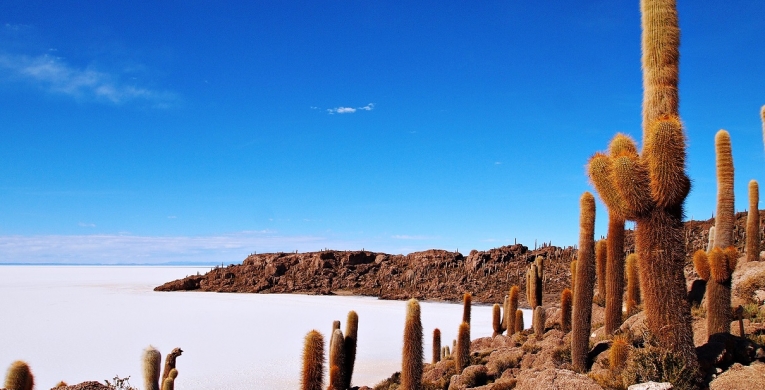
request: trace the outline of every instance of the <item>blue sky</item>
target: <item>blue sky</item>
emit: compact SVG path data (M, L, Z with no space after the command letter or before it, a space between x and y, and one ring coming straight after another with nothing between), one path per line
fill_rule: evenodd
M578 198L590 188L583 168L589 156L605 147L615 132L625 132L640 140L641 87L638 1L531 2L390 2L332 1L298 2L284 0L228 3L205 1L167 2L90 1L70 2L2 1L0 9L0 262L133 262L194 261L238 262L250 252L361 248L397 253L433 248L482 250L518 241L533 247L535 241L572 246L578 238ZM765 103L764 4L756 0L727 2L680 0L681 46L681 113L689 137L688 170L695 185L687 202L687 217L709 218L715 210L714 133L722 127L731 132L736 170L736 209L747 209L746 186L750 179L762 180L765 157L758 109ZM600 202L597 234L605 234L606 211Z

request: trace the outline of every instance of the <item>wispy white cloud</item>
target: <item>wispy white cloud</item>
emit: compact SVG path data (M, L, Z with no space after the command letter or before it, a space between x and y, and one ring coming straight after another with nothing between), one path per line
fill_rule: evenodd
M354 113L358 111L372 111L375 105L374 103L370 103L365 106L359 107L346 107L342 106L334 108L327 109L328 114L343 114Z
M308 235L302 236L286 236L270 230L248 231L228 234L205 236L142 236L125 234L59 235L47 235L25 236L18 235L0 236L0 263L72 263L95 264L121 264L132 263L147 264L169 262L241 262L246 256L254 251L260 252L293 251L315 251L325 247L355 247L354 244L325 237Z
M94 227L97 226L93 223L90 223L80 222L79 221L78 226L83 227Z
M426 236L420 235L392 235L391 238L403 240L425 240L437 238L437 237Z
M90 68L81 69L68 64L61 58L49 55L31 56L0 53L0 73L5 73L13 78L26 81L53 93L66 95L81 99L89 99L116 104L120 104L131 101L140 101L152 103L153 107L164 108L172 106L178 99L175 93L160 91L123 82L116 75Z

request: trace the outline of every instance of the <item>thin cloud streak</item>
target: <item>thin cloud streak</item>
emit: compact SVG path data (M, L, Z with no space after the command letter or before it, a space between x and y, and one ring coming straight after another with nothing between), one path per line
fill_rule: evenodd
M328 109L326 110L328 114L332 115L333 114L345 114L354 113L358 111L370 111L374 109L375 103L370 103L365 106L359 107L346 107L342 106L334 108ZM310 107L313 109L316 107Z
M178 99L175 94L165 91L157 91L138 86L121 83L114 75L88 68L84 69L78 69L67 64L61 58L48 55L42 55L35 57L0 53L0 72L8 74L14 78L25 80L50 92L69 96L79 99L89 99L116 104L121 104L131 101L143 101L152 103L156 108L166 108L172 106Z

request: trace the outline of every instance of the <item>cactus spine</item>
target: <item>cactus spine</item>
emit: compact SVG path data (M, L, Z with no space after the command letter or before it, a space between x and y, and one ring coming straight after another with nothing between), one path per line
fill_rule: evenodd
M358 316L356 312L352 310L347 314L346 331L343 346L344 352L343 383L344 389L350 388L355 362L357 345L358 323Z
M515 319L515 314L518 309L519 288L517 285L513 285L510 289L508 299L508 307L506 311L505 315L507 319L507 323L506 327L508 336L516 332Z
M627 256L626 262L627 282L627 292L626 303L627 315L633 315L637 311L637 307L640 303L639 276L637 254L633 253Z
M715 137L716 167L718 189L717 194L717 211L715 221L715 247L724 248L733 245L733 228L735 221L734 198L733 185L734 187L734 172L730 138L728 132L724 130L719 130Z
M517 309L515 313L515 332L513 333L518 333L523 331L525 328L523 317L523 313L521 309Z
M749 210L747 218L746 233L746 255L747 261L755 261L759 260L760 247L759 220L759 195L758 182L752 179L749 183Z
M435 328L433 332L432 358L432 364L436 364L441 360L443 353L443 349L441 346L441 333L439 328Z
M329 385L328 390L346 390L343 386L344 376L343 370L345 366L344 365L344 337L342 331L339 329L335 329L330 340L329 353Z
M624 249L624 227L625 221L618 216L618 214L609 212L609 220L607 242L606 284L605 309L605 316L604 329L607 334L612 334L618 329L622 322L622 312L624 288L624 270L625 266Z
M577 284L574 290L572 321L571 351L573 367L583 373L586 368L586 360L589 349L589 337L591 329L591 321L594 277L594 239L595 205L594 197L588 191L581 196L580 232L576 280Z
M161 356L160 352L151 345L144 350L143 359L143 368L144 388L147 390L160 390L159 385L160 374Z
M8 390L32 390L34 386L34 377L27 363L23 361L14 361L8 369L5 379L4 388Z
M708 257L708 253L700 249L693 253L693 258L694 267L701 280L707 281L709 280L710 272L710 267Z
M502 321L501 308L499 304L494 304L492 308L492 319L493 333L492 337L502 334L504 330L502 326Z
M468 324L470 323L471 315L472 295L469 293L465 293L463 296L463 311L462 322L467 322Z
M423 333L420 316L420 307L417 299L410 299L407 305L406 321L404 331L404 340L400 388L402 390L419 390L421 386L423 367Z
M560 327L562 332L567 333L571 330L572 301L572 290L567 288L562 291L561 296L561 312Z
M613 340L610 348L609 355L609 368L612 370L619 370L625 366L628 358L630 346L627 337L623 336L616 336Z
M535 336L539 339L543 338L544 334L545 326L546 315L545 310L542 306L538 306L534 309L533 316L533 325Z
M324 345L324 340L322 335L316 330L311 330L305 337L303 352L303 361L301 381L301 390L322 390L323 384Z
M595 266L597 286L597 294L594 295L594 301L600 305L605 306L606 288L606 274L607 252L607 241L600 239L595 244Z
M469 365L470 343L470 323L464 322L459 325L455 357L455 367L458 375L461 374L462 370Z

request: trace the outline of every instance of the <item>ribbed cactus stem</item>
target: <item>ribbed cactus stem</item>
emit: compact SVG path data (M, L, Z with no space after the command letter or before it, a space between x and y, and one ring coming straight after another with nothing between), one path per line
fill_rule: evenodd
M746 233L746 255L747 261L755 261L759 260L760 246L760 236L759 232L760 228L759 203L759 193L758 182L752 179L749 183L749 209L747 218Z
M609 212L609 220L607 242L607 259L605 276L606 280L605 315L604 329L607 334L612 334L621 326L624 289L624 271L625 267L624 256L624 238L625 234L624 229L625 221L619 217L616 213Z
M345 366L344 345L344 335L340 329L335 329L331 338L331 343L329 349L329 385L328 390L345 390L344 385L344 373L343 371Z
M571 280L571 289L573 293L573 291L576 285L576 276L577 260L573 260L570 264Z
M311 330L306 336L304 341L303 356L303 362L301 380L301 390L322 390L323 384L324 346L324 340L322 335L316 330Z
M625 367L631 346L627 337L622 335L614 337L609 353L609 368L612 370L619 370Z
M644 129L664 115L677 115L679 111L678 87L679 59L679 46L680 34L675 0L640 0L642 32L641 39L643 79L643 125ZM642 143L645 144L646 131Z
M400 390L419 390L421 386L423 367L423 331L421 321L420 307L417 299L410 299L407 304L406 318L404 332L404 339Z
M508 321L506 327L508 336L512 335L516 331L515 320L515 313L518 309L519 293L519 288L517 285L513 285L510 289L508 297L508 307L505 315Z
M538 339L543 338L544 334L546 317L546 313L544 307L538 306L534 309L533 316L533 327L535 335Z
M515 332L513 333L518 333L524 331L525 327L523 316L523 312L521 309L517 309L515 315Z
M161 361L161 355L159 351L151 345L144 350L142 362L143 364L143 368L144 388L147 390L160 390L159 385Z
M458 375L461 374L462 370L469 365L470 361L469 359L470 351L470 324L465 322L464 322L459 325L455 357L455 365Z
M606 240L598 240L595 244L595 264L597 288L597 294L595 294L594 299L599 305L604 305L606 293L606 280L607 246Z
M633 315L637 311L637 307L640 303L640 297L639 276L637 255L633 253L627 256L626 262L627 282L627 288L626 305L627 315Z
M595 277L594 240L595 206L594 197L589 192L585 192L580 199L580 231L576 281L577 285L574 290L572 321L571 351L573 367L580 372L586 371L586 361L589 348L589 337L591 329L591 319L594 281Z
M463 311L462 322L467 322L469 325L471 318L472 294L468 293L463 294Z
M724 130L719 130L715 137L716 168L717 178L717 212L715 218L715 247L726 248L733 244L733 227L735 223L734 194L733 190L734 182L734 171L730 137L728 132Z
M561 308L560 327L562 332L567 333L571 330L572 303L573 294L571 289L566 288L562 291L561 296Z
M358 316L356 312L352 310L347 314L346 329L343 347L344 349L343 385L346 388L350 388L351 384L355 361L357 345L358 327Z
M27 363L23 361L14 361L8 369L6 374L4 388L8 390L32 390L34 387L34 377Z
M502 326L502 319L501 308L499 304L494 304L492 308L492 319L493 333L492 338L502 334L504 330Z
M441 332L439 328L435 328L433 332L432 355L432 364L436 364L441 360L442 356L442 352L443 348L441 346Z
M167 375L164 380L163 378L162 385L162 390L174 390L174 382L177 377L178 373L177 368L173 368L168 371ZM163 374L164 376L164 371Z

